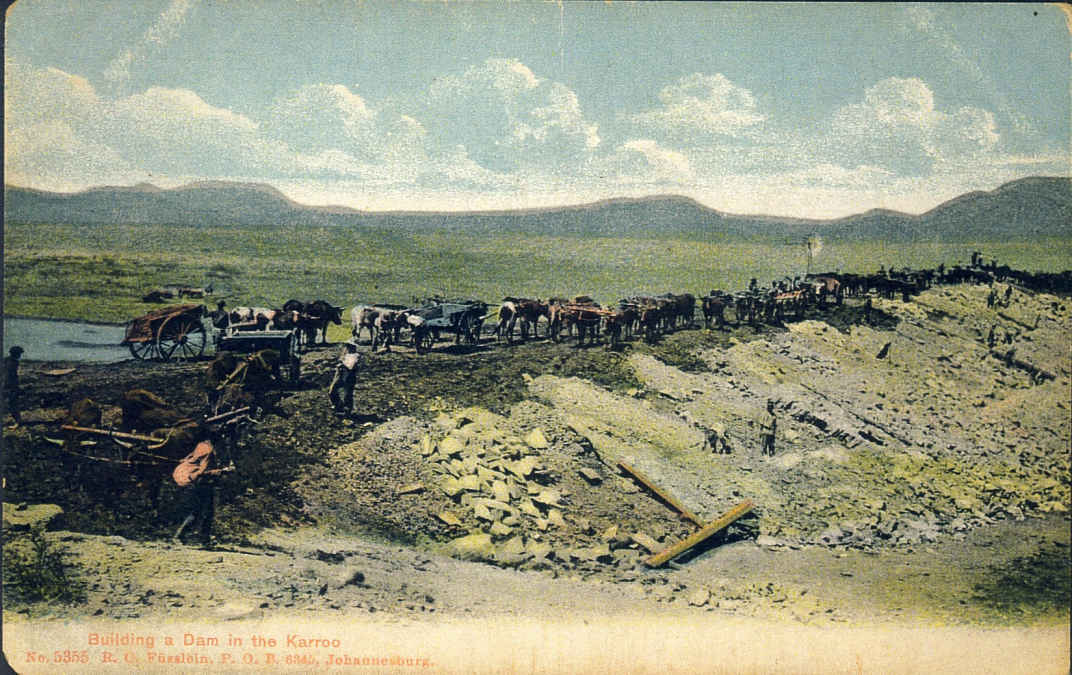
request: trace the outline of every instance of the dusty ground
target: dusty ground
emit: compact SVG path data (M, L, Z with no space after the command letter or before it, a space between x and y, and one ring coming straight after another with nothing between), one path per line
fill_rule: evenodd
M110 466L89 465L72 486L71 461L46 441L69 402L84 395L112 405L127 388L148 387L189 411L201 410L200 364L79 365L73 374L47 374L68 364L25 363L26 426L5 433L5 524L15 504L58 504L63 510L44 537L63 551L86 592L84 602L25 604L6 599L5 619L194 618L257 620L281 615L363 617L409 620L499 616L555 619L639 615L746 617L808 625L896 622L983 626L1069 624L1069 303L1056 297L1019 295L1010 307L986 308L986 287L959 286L930 290L909 303L879 299L870 326L856 304L778 328L679 331L650 346L635 342L618 352L541 341L507 347L488 342L470 350L445 345L422 357L401 346L389 354L363 355L353 419L332 416L324 395L337 353L330 347L305 355L302 386L286 390L243 445L237 469L219 488L218 544L212 551L165 543L176 519L173 493L166 489L158 519L130 480ZM637 467L707 523L747 497L756 504L755 514L669 567L648 569L641 540L669 546L696 529L618 469L619 460ZM769 398L780 418L777 455L768 459L759 453L758 421ZM724 427L733 452L715 455L704 444L707 429ZM997 327L994 347L985 340L991 325Z

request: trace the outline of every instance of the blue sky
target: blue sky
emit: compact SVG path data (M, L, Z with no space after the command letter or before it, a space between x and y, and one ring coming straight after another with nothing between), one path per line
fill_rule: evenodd
M918 213L968 190L990 189L1021 176L1070 174L1070 21L1064 9L1044 4L455 2L357 2L350 0L94 0L19 0L7 13L5 60L5 182L59 191L147 182L168 187L204 179L271 183L297 201L378 210L463 210L581 203L609 197L680 193L722 211L831 218L882 206Z

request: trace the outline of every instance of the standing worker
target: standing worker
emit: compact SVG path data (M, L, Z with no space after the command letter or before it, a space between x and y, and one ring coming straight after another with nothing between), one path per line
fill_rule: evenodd
M333 379L329 388L329 398L332 404L334 413L338 415L344 415L352 414L353 402L353 393L356 381L357 365L358 361L357 346L353 340L349 340L344 345Z
M774 412L774 401L768 398L767 405L767 414L762 424L762 450L765 455L774 456L775 452L775 440L777 421Z
M199 526L201 544L206 547L211 546L211 532L214 518L215 484L215 477L226 469L210 469L215 460L214 447L206 430L199 434L200 440L191 453L181 460L172 473L173 481L182 489L183 509L187 514L173 536L173 543L181 544L183 531L196 522Z
M21 392L18 369L20 364L20 360L24 350L21 346L15 345L10 348L9 356L5 358L5 374L4 387L7 397L7 411L12 417L13 422L10 428L18 428L21 424L20 403L19 399Z

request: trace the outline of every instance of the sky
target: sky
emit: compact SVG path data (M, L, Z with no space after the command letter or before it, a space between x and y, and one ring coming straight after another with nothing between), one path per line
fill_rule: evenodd
M18 0L7 13L4 82L4 183L65 193L102 185L152 184L166 188L209 179L272 184L296 202L380 211L510 209L586 203L608 198L676 193L725 212L829 219L882 207L919 214L957 195L1033 175L1071 175L1072 13L1058 5L1017 3L908 3L432 2L325 0Z

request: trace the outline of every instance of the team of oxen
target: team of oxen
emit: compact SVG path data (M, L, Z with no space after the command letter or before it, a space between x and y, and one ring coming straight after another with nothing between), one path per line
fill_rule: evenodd
M221 308L210 313L213 324L217 328L235 331L276 330L293 330L299 341L299 347L310 347L327 342L327 326L332 323L341 325L342 308L323 300L317 300L307 303L292 299L287 301L280 309L244 306L225 311Z
M544 336L556 342L575 335L579 345L594 344L604 336L609 349L638 335L650 342L670 331L697 326L696 309L701 310L705 327L723 329L731 323L755 326L802 318L808 309L842 305L845 297L878 295L889 298L900 296L905 300L935 284L1008 282L1029 290L1052 292L1072 292L1072 273L1032 273L997 265L996 261L988 265L975 253L971 265L918 270L883 268L873 274L830 272L772 281L765 286L752 279L747 290L729 292L716 289L699 298L691 294L638 295L620 300L616 306L602 306L586 295L549 299L505 297L499 308L495 332L497 341L509 343L538 338L542 322ZM213 312L215 325L233 330L295 329L303 348L325 343L328 323L341 324L342 308L321 300L308 303L290 300L277 310L242 306L227 313ZM350 313L351 337L361 339L366 333L373 351L400 343L405 329L414 343L427 327L416 309L386 304L358 304Z
M639 335L652 342L662 333L696 326L696 307L701 309L705 326L723 329L729 325L728 312L733 312L734 325L768 323L803 317L806 309L842 305L846 297L880 294L890 298L900 294L904 300L934 284L1006 282L1009 286L1005 302L1014 285L1025 291L1072 293L1072 273L1026 273L992 263L988 266L973 258L973 265L929 270L884 270L872 275L826 273L776 281L761 287L753 278L747 290L735 292L713 291L698 300L691 294L638 295L620 300L616 307L602 307L587 295L545 300L507 297L500 306L494 332L498 341L513 342L517 331L521 340L538 337L541 320L545 336L556 342L576 333L579 345L594 344L605 334L608 348ZM249 416L273 409L284 381L280 374L281 354L270 348L246 355L222 352L207 366L204 377L205 413L192 416L180 411L157 394L141 389L130 390L119 401L121 419L118 430L101 430L102 406L89 398L76 401L64 421L65 437L58 441L71 456L126 464L143 488L148 489L155 510L162 480L197 439L207 435L225 440L232 459L245 424L256 422ZM295 330L308 346L326 341L327 324L341 324L341 308L321 300L309 303L289 301L280 309L236 308L226 313L221 306L210 315L215 326L232 330ZM359 305L351 312L351 332L357 340L367 331L373 349L398 342L402 328L409 328L415 341L425 327L418 311L394 305ZM113 441L121 450L112 460L85 449L84 445Z

